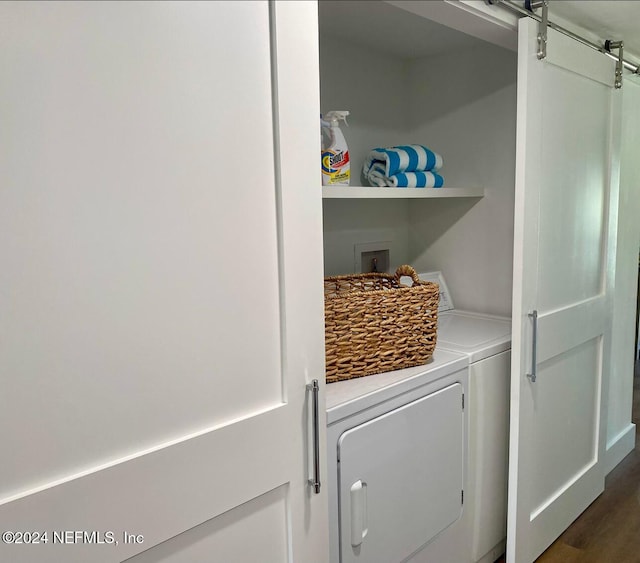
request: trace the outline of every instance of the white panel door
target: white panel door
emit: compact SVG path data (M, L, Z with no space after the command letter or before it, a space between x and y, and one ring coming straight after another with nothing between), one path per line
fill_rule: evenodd
M0 441L0 530L9 532L0 546L0 560L15 562L120 561L140 555L140 561L325 561L327 557L326 495L310 493L308 381L323 376L321 205L318 168L318 128L317 16L314 2L218 2L5 2L0 5L0 370L2 379Z
M462 402L463 388L458 382L441 390L396 409L347 431L341 436L338 444L339 474L340 554L342 563L396 563L404 560L423 546L460 517L462 510L464 424Z
M613 89L614 61L550 29L546 60L536 59L538 23L524 17L519 27L519 56L512 365L507 560L511 563L532 561L603 491L607 384L611 325L611 282L613 270L612 249L615 242L615 214L609 215L609 202L618 186L611 183L610 163L618 127L618 92ZM528 315L537 310L537 346L533 346L535 321Z

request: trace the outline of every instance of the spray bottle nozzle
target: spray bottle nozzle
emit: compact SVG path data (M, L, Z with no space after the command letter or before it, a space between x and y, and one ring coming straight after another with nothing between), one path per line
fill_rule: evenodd
M350 112L348 111L328 111L324 117L330 122L342 120L348 127L348 123L346 118Z

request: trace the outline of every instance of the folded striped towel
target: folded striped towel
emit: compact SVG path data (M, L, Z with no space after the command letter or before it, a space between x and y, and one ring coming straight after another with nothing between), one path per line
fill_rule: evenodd
M390 177L402 172L431 171L438 171L442 166L443 162L441 156L435 153L425 146L419 145L406 145L387 148L377 148L372 150L365 160L363 171L366 178L372 166L382 164L384 167L384 176Z
M431 188L441 188L444 184L444 178L435 172L427 171L421 171L400 173L387 177L380 170L372 169L367 178L372 185L382 187L392 187Z

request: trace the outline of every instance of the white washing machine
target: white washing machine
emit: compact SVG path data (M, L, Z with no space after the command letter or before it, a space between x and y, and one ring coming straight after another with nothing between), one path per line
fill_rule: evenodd
M330 562L335 563L390 563L406 561L441 533L459 521L462 515L463 491L466 485L467 433L468 424L464 400L468 386L468 356L440 349L436 350L431 361L426 365L329 384L326 388L328 481L330 520Z
M511 321L506 318L457 310L453 306L445 281L440 271L427 274L420 274L420 278L439 283L441 288L441 299L438 323L437 350L448 350L466 354L469 358L469 383L468 406L469 428L468 446L469 456L469 477L465 497L465 513L459 527L467 529L464 542L468 555L461 556L460 561L492 563L503 553L506 539L510 373Z

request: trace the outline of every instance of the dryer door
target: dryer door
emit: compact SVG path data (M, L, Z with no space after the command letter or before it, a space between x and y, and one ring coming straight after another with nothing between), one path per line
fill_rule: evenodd
M400 562L422 547L438 533L458 519L461 513L463 480L464 438L463 387L457 383L369 421L344 433L338 443L340 494L341 563L355 562L380 563Z

